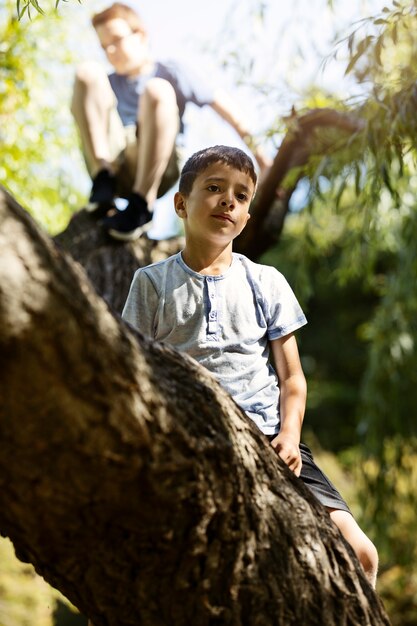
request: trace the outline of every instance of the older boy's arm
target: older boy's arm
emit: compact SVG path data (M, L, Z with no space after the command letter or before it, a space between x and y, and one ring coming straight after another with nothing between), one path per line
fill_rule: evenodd
M256 143L248 129L248 126L239 108L232 98L222 91L218 90L215 94L214 100L210 106L226 121L232 126L252 151L258 163L262 176L270 168L272 161Z
M302 465L299 447L306 400L307 387L299 356L296 340L293 334L271 341L272 351L279 380L280 392L280 413L281 425L279 434L273 439L271 445L293 472L299 477Z

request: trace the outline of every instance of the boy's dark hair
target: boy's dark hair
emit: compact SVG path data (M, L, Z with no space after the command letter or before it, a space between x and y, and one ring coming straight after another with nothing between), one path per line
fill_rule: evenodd
M122 3L116 2L104 10L96 14L92 18L92 24L94 28L109 21L110 20L120 18L126 21L133 32L140 32L146 35L146 29L141 19L136 11L129 6Z
M220 145L216 145L199 151L193 154L186 162L181 172L179 183L179 192L185 195L189 195L192 189L195 179L206 169L211 165L215 163L220 162L249 175L256 189L257 176L252 159L244 152L238 148Z

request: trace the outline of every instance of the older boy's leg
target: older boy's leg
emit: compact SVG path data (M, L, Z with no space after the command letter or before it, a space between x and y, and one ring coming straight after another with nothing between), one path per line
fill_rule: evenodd
M128 205L124 211L120 211L115 215L107 218L103 223L109 234L119 240L130 241L139 237L143 232L149 228L152 217L151 208L157 196L157 192L174 150L176 137L179 129L179 116L174 89L167 81L159 78L154 78L149 81L144 92L141 97L138 123L139 129L135 178Z
M137 171L133 191L143 196L151 207L156 199L159 186L174 149L175 143L179 128L179 115L174 88L168 81L160 78L153 78L147 85L141 99L138 124L140 131L139 137Z
M104 69L96 62L85 62L77 68L72 100L71 109L79 131L83 149L89 171L93 177L103 168L112 169L112 161L108 136L110 114L114 107L114 95Z
M115 111L116 103L115 98L106 74L100 64L93 62L85 62L78 67L74 86L71 109L79 131L83 152L88 170L93 180L93 185L87 209L91 211L101 208L104 212L112 206L116 188L116 183L112 164L117 156L124 149L125 141L123 126Z
M374 545L371 541L361 529L354 518L349 512L341 510L328 508L329 513L332 520L339 529L344 537L352 547L356 554L365 572L365 574L372 586L375 588L378 568L378 554Z

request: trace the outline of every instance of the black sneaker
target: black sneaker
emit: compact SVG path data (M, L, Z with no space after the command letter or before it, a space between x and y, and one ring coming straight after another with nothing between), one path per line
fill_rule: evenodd
M103 220L103 226L113 238L124 241L132 241L140 237L144 232L150 228L152 218L152 214L149 210L146 200L140 194L132 193L129 199L129 202L125 210L119 211L114 215Z
M108 212L107 211L115 206L114 201L116 186L116 181L115 176L105 169L99 171L93 180L93 183L89 201L86 207L86 211L97 214L104 215Z

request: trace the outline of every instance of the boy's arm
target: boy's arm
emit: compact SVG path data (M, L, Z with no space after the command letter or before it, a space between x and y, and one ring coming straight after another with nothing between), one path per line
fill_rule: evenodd
M299 476L302 464L299 447L306 400L307 387L299 356L296 339L292 333L284 337L271 341L271 347L279 380L280 394L280 413L281 425L279 434L270 443L277 453L295 474Z
M243 119L243 115L235 101L223 91L217 90L214 95L214 99L211 106L223 119L231 125L252 151L260 168L261 174L261 178L269 170L272 161L256 143L248 129L247 123Z

